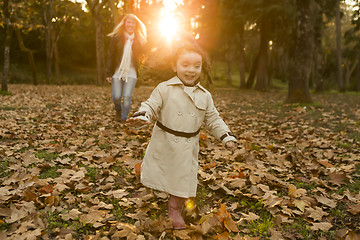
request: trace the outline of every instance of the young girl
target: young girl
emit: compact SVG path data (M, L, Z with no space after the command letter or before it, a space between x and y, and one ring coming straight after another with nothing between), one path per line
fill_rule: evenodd
M147 101L142 103L140 109L127 121L130 126L135 126L149 121L155 117L157 120L141 166L141 182L146 186L158 190L164 191L170 194L168 205L168 215L172 220L174 229L180 229L187 228L181 214L184 202L187 198L196 196L198 167L199 135L200 128L203 122L206 128L228 148L234 148L236 139L222 119L215 107L210 93L199 84L201 73L208 74L208 68L203 67L206 63L205 57L202 51L194 40L185 39L179 42L174 55L173 68L176 76L167 81L161 83L156 87Z
M116 112L116 120L120 121L124 121L127 119L130 109L132 92L136 84L140 62L140 57L144 52L144 48L146 41L146 27L135 14L126 14L121 21L108 36L112 37L110 44L108 55L107 81L112 84L112 98Z

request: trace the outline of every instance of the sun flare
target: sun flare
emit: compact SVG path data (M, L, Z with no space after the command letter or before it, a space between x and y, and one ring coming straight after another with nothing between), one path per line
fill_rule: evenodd
M167 40L171 40L179 29L179 24L177 20L173 15L174 14L167 14L167 15L163 17L159 25L159 28L162 36L166 38Z
M160 13L161 19L159 23L159 28L160 34L164 37L169 41L171 40L180 29L182 24L179 18L179 16L175 12L178 7L179 6L183 4L183 0L163 0L163 8L162 8Z

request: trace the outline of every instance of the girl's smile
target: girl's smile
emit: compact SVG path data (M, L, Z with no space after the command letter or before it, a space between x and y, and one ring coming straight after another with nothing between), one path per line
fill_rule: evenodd
M197 84L196 83L199 78L201 73L202 63L202 56L198 53L194 51L191 51L185 50L178 56L174 70L177 74L181 81L186 85L193 86L191 85Z

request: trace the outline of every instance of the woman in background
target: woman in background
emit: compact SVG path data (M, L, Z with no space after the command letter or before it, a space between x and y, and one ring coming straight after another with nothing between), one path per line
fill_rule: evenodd
M116 120L123 122L126 120L130 111L132 93L138 77L138 71L140 64L140 59L145 51L145 45L147 40L146 27L136 15L132 14L126 14L120 22L108 36L112 37L109 48L108 57L108 62L106 76L107 81L112 84L112 98L116 114Z

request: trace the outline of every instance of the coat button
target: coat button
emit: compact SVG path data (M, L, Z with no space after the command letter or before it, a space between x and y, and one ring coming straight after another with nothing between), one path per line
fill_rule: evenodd
M179 110L178 115L181 116L182 114L181 110L180 112Z
M190 143L192 141L191 138L189 138L186 140Z
M175 143L178 143L179 141L178 137L177 139L176 137L174 140Z
M192 111L190 114L192 117L195 116L195 113Z

